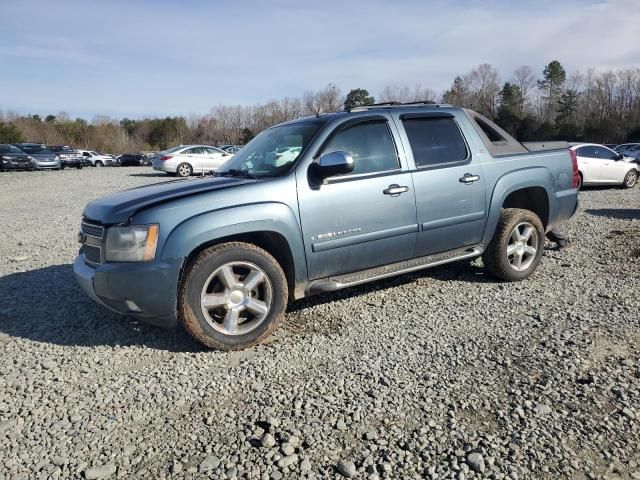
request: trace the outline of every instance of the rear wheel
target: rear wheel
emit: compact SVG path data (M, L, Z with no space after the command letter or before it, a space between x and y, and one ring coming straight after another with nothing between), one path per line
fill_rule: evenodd
M186 330L198 341L207 347L228 350L242 349L259 343L268 337L283 320L288 297L288 288L285 276L279 264L268 252L251 244L236 242L231 242L214 246L201 252L186 268L179 292L178 309L180 319Z
M78 169L82 169L83 168L82 164L80 164L75 167Z
M632 188L635 186L638 180L638 172L634 169L632 169L625 175L622 186L627 189Z
M186 163L183 163L179 164L176 170L176 174L181 177L189 177L193 172L192 166L190 164Z
M583 176L581 172L579 172L578 177L579 177L578 179L577 190L580 190L582 188L583 180Z
M496 231L483 256L484 264L488 271L498 278L508 281L518 281L529 277L535 270L540 262L544 247L544 231L542 223L537 215L529 210L521 209L502 209Z

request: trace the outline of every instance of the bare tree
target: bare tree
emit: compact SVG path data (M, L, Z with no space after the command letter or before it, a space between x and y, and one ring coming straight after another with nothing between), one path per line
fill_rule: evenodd
M396 84L385 86L378 96L379 102L398 102L403 103L424 101L425 102L431 102L435 103L436 99L436 93L431 89L418 84L412 87L408 86L400 86Z

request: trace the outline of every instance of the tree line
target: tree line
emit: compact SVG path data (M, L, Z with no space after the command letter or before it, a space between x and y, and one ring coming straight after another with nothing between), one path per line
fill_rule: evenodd
M220 105L213 107L208 115L198 115L136 119L116 119L99 115L90 122L81 118L72 119L64 112L43 117L37 114L19 115L14 112L0 112L0 143L14 143L24 141L71 145L80 148L115 153L161 150L177 144L201 143L214 145L225 144L244 144L265 128L288 120L383 102L442 102L475 110L493 120L521 141L561 140L606 143L640 141L640 67L602 71L594 69L568 74L558 60L553 60L538 75L528 66L519 67L504 81L493 65L482 64L455 78L451 86L439 97L431 88L421 85L410 86L388 85L374 97L364 88L351 89L346 95L333 83L318 91L309 91L298 97L289 97L253 105Z

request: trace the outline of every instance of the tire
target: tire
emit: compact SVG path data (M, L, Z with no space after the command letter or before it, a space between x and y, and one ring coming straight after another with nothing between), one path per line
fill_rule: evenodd
M58 169L60 170L64 170L65 169L65 165L60 165L62 166Z
M80 170L81 169L84 167L80 164L76 166L76 169Z
M538 216L530 210L510 208L501 210L500 217L493 237L483 255L484 265L489 272L499 279L512 282L522 280L530 276L536 269L540 262L544 248L545 235L542 223ZM515 249L514 254L509 255L507 251ZM527 228L532 228L527 237ZM519 234L514 233L517 226ZM518 257L521 261L518 267Z
M582 189L583 181L583 176L581 172L579 172L579 178L577 188L577 190L581 190Z
M633 169L632 169L627 172L627 173L624 178L622 186L623 188L628 189L632 188L637 184L638 178L638 174L637 170Z
M288 285L282 269L276 260L266 251L251 244L239 242L231 242L210 247L199 254L186 268L179 288L178 303L178 312L180 321L189 334L205 347L223 350L238 350L258 344L268 338L283 320L288 298ZM211 298L210 309L203 305L203 294ZM262 278L253 289L251 285L243 286L246 280L258 282L257 278ZM229 289L229 283L235 285Z
M95 167L104 167L104 165L102 161L99 160L95 162Z
M188 163L182 163L177 166L176 171L176 175L183 178L191 176L193 172L193 170L192 166Z

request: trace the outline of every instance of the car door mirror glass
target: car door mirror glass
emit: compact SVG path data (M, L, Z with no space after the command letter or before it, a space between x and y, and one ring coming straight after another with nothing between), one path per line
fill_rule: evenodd
M354 169L354 161L352 157L348 152L342 151L335 151L321 156L317 163L315 163L316 176L320 181L330 177L351 173Z

